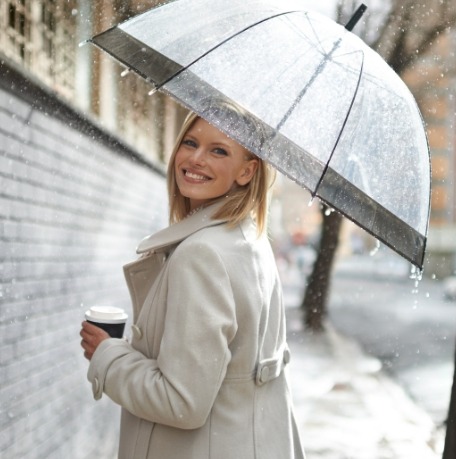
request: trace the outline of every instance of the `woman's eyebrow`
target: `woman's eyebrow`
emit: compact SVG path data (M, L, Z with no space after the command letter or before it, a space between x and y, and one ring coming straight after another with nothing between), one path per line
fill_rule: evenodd
M232 148L232 146L228 143L221 141L211 142L212 145L223 146L227 148Z

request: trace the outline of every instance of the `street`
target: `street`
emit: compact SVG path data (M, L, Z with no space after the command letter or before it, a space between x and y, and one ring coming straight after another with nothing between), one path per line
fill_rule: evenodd
M409 278L408 274L396 260L395 267L373 262L374 257L354 257L349 261L338 265L335 272L330 300L329 318L335 328L343 333L356 339L367 353L378 358L382 363L384 370L403 387L413 400L428 413L438 426L446 419L453 376L455 340L456 332L456 302L444 299L442 285L440 281L424 276L422 280L417 282Z

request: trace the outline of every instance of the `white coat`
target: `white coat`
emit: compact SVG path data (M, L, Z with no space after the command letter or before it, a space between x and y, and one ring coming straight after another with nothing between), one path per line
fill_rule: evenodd
M131 343L120 339L109 339L102 342L94 353L87 376L92 383L95 400L105 393L122 407L121 433L119 459L300 459L304 458L292 413L291 400L283 368L290 359L286 344L284 311L281 288L271 247L266 237L257 237L255 225L250 218L234 228L229 228L225 222L211 220L213 205L142 241L137 252L146 255L124 268L132 299L134 324Z

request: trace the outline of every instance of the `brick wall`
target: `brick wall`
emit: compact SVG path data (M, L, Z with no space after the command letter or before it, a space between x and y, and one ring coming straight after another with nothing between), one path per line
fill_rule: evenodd
M121 268L135 257L134 248L141 238L166 224L167 205L163 175L151 165L30 81L3 62L0 66L0 406L0 458L5 459L46 459L113 458L116 452L119 408L105 398L98 402L93 401L86 377L87 363L83 357L78 335L84 312L92 303L101 302L131 308Z

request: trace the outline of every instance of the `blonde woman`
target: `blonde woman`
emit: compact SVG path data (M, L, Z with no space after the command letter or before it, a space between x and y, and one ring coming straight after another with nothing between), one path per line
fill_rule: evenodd
M122 407L119 459L296 459L304 457L296 429L284 369L289 360L281 288L273 255L266 233L268 194L271 183L271 171L267 164L197 115L191 114L185 122L171 157L168 172L168 183L171 226L141 241L137 251L142 257L124 268L133 303L134 326L130 342L110 337L100 329L84 321L81 336L86 358L90 360L88 375L96 400L104 393ZM229 108L238 121L248 119L237 109Z

